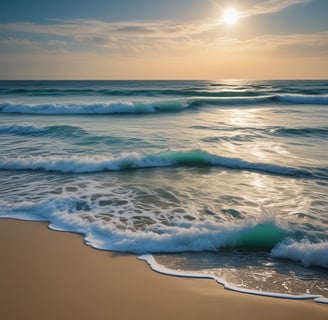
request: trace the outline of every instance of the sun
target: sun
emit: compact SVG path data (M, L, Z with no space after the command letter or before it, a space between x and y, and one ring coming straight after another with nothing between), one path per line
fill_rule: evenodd
M229 8L224 11L222 17L222 22L226 25L232 25L237 23L239 19L239 14L237 10L233 8Z

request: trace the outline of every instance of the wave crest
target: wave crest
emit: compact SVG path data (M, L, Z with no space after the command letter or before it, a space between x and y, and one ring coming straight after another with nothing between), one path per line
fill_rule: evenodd
M6 113L41 114L47 115L58 114L66 115L89 114L129 114L167 112L178 112L187 109L214 106L224 107L235 106L248 106L272 104L286 103L303 104L315 104L324 105L328 104L328 95L261 95L257 96L249 95L242 96L238 95L226 96L228 95L218 96L211 95L207 96L203 95L193 96L188 96L164 101L156 100L145 102L122 101L105 103L91 103L87 104L75 103L52 103L36 104L14 103L0 103L0 112Z
M291 240L278 244L272 251L272 256L280 258L285 258L301 262L305 267L314 266L318 266L328 268L328 243L327 241L315 243L305 240L298 242Z
M156 224L155 228L149 228L133 230L123 229L121 223L117 226L114 218L109 224L106 215L102 213L98 218L94 213L96 209L97 203L85 203L81 207L81 201L86 201L79 198L58 197L36 202L9 203L5 201L0 201L0 217L15 218L27 220L48 221L52 229L82 233L86 243L94 248L121 252L144 253L166 253L215 251L226 248L242 248L254 250L263 249L270 251L272 257L289 259L299 261L306 267L313 266L328 268L328 241L323 241L314 243L307 240L299 241L293 239L299 232L292 226L277 220L274 216L265 213L257 219L245 219L228 223L221 223L213 220L203 221L185 221L174 220L170 225Z
M198 220L193 222L177 219L168 224L157 223L153 227L131 230L127 225L125 229L115 218L111 219L109 223L103 208L100 216L96 216L97 203L88 203L80 198L57 197L37 202L9 203L5 201L0 201L0 216L29 220L46 221L50 222L50 227L57 230L76 232L84 234L86 243L95 248L123 252L144 253L202 251L216 251L223 247L251 248L271 249L286 237L289 233L287 228L273 218L265 215L258 219L247 219L236 222L222 223L212 220L204 221ZM269 234L262 231L270 231ZM80 202L84 201L84 206Z
M141 154L135 153L123 155L118 157L102 156L88 156L84 155L78 156L33 156L12 158L10 157L4 157L0 158L0 168L10 170L37 170L54 171L76 173L84 173L108 171L114 171L130 169L150 168L154 167L187 166L218 166L233 169L255 171L263 172L273 174L291 176L310 176L314 175L308 170L282 166L265 163L250 162L242 159L219 156L200 150L187 150L185 151L169 151L151 154Z
M96 114L130 114L162 112L182 111L187 105L184 101L169 101L167 102L152 102L146 103L122 102L102 103L80 104L74 103L64 104L54 104L50 103L44 104L24 104L4 103L0 104L0 112L7 113L39 114L49 115L53 115L57 114L61 115Z

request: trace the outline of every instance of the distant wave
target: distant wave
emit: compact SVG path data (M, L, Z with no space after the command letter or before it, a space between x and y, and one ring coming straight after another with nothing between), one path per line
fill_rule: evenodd
M68 103L70 104L24 104L4 103L0 104L0 112L7 113L17 113L55 115L66 114L122 114L126 113L130 114L137 113L149 113L160 112L181 111L188 105L183 101L169 101L167 102L158 102L142 103L124 102L102 103L80 104Z
M245 141L251 141L261 136L266 135L280 136L285 137L285 136L316 137L324 137L328 136L328 127L324 126L320 127L287 127L279 126L257 127L245 126L247 127L238 127L238 134L235 134L236 130L235 127L218 127L206 125L194 125L189 128L200 130L213 131L217 132L217 135L203 138L204 141L209 142L213 142L230 140ZM228 131L229 135L223 135Z
M56 114L104 114L127 113L144 113L155 112L156 110L152 104L146 104L140 105L127 102L118 102L116 103L111 103L107 104L103 103L81 104L16 104L10 103L0 104L0 108L1 112L8 113L15 113L38 114L49 114L47 115Z
M213 106L223 107L236 106L254 106L260 104L272 104L283 103L328 105L328 95L278 95L256 96L235 96L213 97L204 95L204 97L196 97L188 96L184 98L161 101L155 100L147 102L133 102L127 101L103 103L86 103L82 104L76 103L47 103L39 104L11 103L9 102L0 104L0 112L4 113L43 114L47 115L56 114L122 114L168 112L177 112L192 108L197 108Z
M180 89L120 89L110 89L74 88L65 89L47 88L23 88L1 89L0 87L0 94L5 95L39 96L70 96L74 95L85 96L100 96L131 97L135 96L152 97L170 96L185 97L227 97L250 96L257 96L262 93L248 88L233 90L234 89L216 91L214 90L207 90L198 88Z
M325 86L316 84L315 87L307 87L303 85L298 86L298 82L288 83L282 83L278 86L273 86L268 83L264 85L252 83L239 84L198 82L173 81L167 82L130 82L111 82L103 83L91 81L87 83L75 82L64 82L55 83L51 82L41 82L37 85L27 82L24 84L11 87L7 85L0 87L0 95L5 96L24 96L47 97L83 96L106 97L168 97L185 98L200 97L209 98L268 97L285 102L302 103L313 103L326 104L328 97Z
M79 173L83 173L132 169L157 167L182 166L218 166L233 169L255 171L263 172L273 174L291 176L303 176L310 177L314 174L307 170L264 163L249 162L238 158L223 157L218 155L214 155L201 150L189 150L187 151L169 151L160 153L148 154L140 154L136 153L124 155L115 158L108 156L89 156L85 155L77 156L47 156L9 157L2 157L0 160L0 169L15 170L40 170Z
M86 131L79 127L75 126L64 125L48 126L44 126L23 122L25 123L10 124L0 125L0 134L4 134L27 135L35 135L40 136L38 135L57 136L66 136L70 137L74 136L78 136L86 134Z
M26 123L21 123L19 124L12 124L0 125L0 134L6 133L13 134L28 134L44 132L48 129L42 126Z
M284 136L319 136L324 137L328 136L328 127L305 127L295 128L281 127L278 127L274 128L270 128L267 130L269 134Z

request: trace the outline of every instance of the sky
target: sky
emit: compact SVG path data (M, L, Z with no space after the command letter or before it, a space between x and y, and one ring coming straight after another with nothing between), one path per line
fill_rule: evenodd
M0 79L328 79L328 0L223 0L33 0L0 0ZM224 23L223 14L230 8L234 8L238 20L234 24Z

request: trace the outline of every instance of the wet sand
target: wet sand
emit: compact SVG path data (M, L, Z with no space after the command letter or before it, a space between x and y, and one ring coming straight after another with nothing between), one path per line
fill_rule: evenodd
M134 256L95 250L83 244L83 239L79 235L49 230L46 223L28 222L0 219L0 250L1 254L0 271L0 317L7 320L28 319L38 320L65 319L179 319L269 319L328 320L328 306L311 301L300 301L262 297L228 291L211 280L190 279L165 276L151 271L145 262L140 261Z

